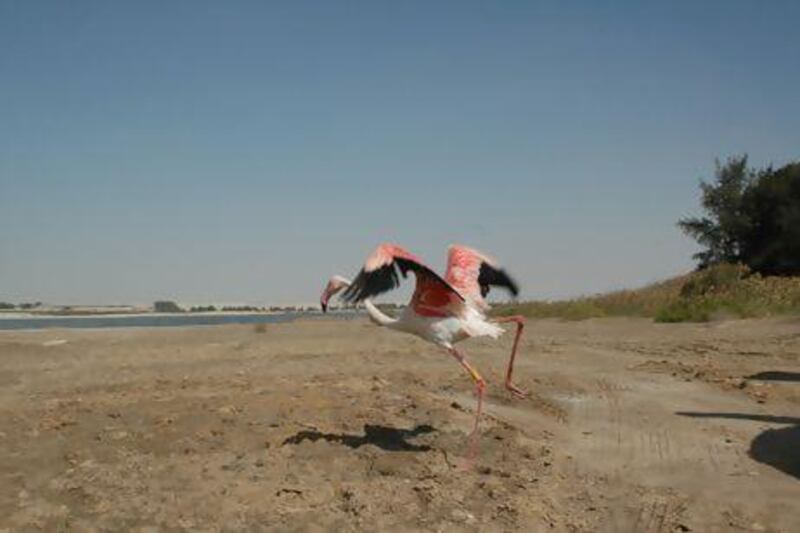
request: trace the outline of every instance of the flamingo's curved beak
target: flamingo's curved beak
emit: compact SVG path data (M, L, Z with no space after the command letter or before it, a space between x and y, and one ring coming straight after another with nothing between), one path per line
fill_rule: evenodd
M328 304L331 297L350 284L348 283L350 282L339 276L334 276L328 282L320 298L320 305L323 313L327 312Z

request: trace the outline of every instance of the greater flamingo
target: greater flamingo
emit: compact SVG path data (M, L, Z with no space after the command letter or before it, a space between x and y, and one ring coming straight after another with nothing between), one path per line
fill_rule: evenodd
M454 344L467 338L480 336L499 337L505 331L497 324L507 322L516 322L516 331L505 377L505 387L518 398L524 398L527 394L512 383L513 366L524 325L524 317L510 316L490 319L486 316L489 306L484 299L492 286L504 287L515 296L519 293L517 285L495 261L474 249L457 244L449 247L447 269L444 279L429 268L417 257L397 245L383 243L369 255L363 267L352 282L340 276L333 276L325 287L320 300L322 311L326 312L331 296L343 290L342 299L348 302L363 302L371 320L381 326L416 335L447 350L471 376L476 386L477 406L472 436L477 435L486 382ZM412 270L416 278L416 286L411 301L399 318L388 317L371 302L371 298L399 286L398 270L404 277Z

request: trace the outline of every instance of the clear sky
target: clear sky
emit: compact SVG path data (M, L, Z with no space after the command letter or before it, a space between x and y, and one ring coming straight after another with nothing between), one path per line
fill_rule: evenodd
M747 152L754 166L800 158L800 41L797 37L800 1L569 2L268 2L28 1L0 0L0 300L40 300L53 303L148 303L164 297L188 303L235 302L259 304L313 302L330 274L353 275L376 243L395 240L442 269L447 243L463 241L496 256L517 277L526 298L552 298L638 285L690 269L695 245L674 226L679 217L697 212L697 179L713 174L714 159Z

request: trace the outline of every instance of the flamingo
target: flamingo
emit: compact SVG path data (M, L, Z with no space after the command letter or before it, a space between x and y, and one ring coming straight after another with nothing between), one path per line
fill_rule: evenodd
M341 298L347 302L363 302L371 320L378 325L418 336L446 350L467 372L474 382L477 401L474 424L470 440L478 433L486 385L485 380L467 360L464 354L455 347L456 343L471 337L487 336L496 339L506 331L498 324L512 322L516 324L516 331L505 377L505 388L518 398L525 398L528 394L512 382L513 368L519 342L525 323L524 318L518 315L489 319L486 314L490 307L484 299L492 286L503 287L516 297L519 288L509 275L490 257L467 246L453 245L448 248L447 270L443 279L427 266L416 256L396 244L380 244L368 257L353 282L337 274L329 280L320 298L321 310L326 313L330 298L344 289ZM415 290L409 304L398 318L387 316L373 304L370 298L397 288L400 283L398 272L405 278L410 270L416 277Z

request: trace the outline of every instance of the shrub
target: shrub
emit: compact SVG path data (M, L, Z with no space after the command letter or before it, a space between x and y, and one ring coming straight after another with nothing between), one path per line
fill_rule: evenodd
M165 313L174 313L183 312L184 310L173 301L156 301L153 307L156 312Z
M706 321L723 316L746 317L758 317L779 314L800 313L800 277L763 276L751 273L744 265L721 264L706 269L634 290L628 290L565 301L547 302L527 302L519 304L498 306L493 313L497 315L520 314L535 318L558 318L573 320L607 316L634 316L651 317L659 322Z

